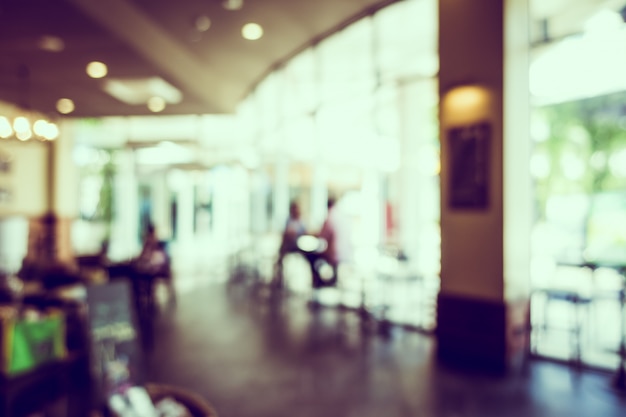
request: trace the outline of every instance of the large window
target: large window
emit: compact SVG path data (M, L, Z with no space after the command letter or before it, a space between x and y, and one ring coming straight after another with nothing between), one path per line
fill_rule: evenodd
M354 264L368 270L353 276L368 277L368 301L395 320L431 329L434 324L432 307L439 280L439 218L437 98L436 2L432 0L412 0L395 3L348 26L300 53L264 80L241 105L247 124L257 126L257 134L251 133L262 159L258 172L270 175L272 218L265 224L272 225L274 235L280 233L290 200L296 199L301 204L304 220L312 232L319 228L325 215L326 195L340 196L340 206L351 223L355 251L363 255ZM399 263L387 262L377 263L370 260L397 255L399 250L408 261ZM364 287L347 277L343 282L358 292ZM429 313L421 313L422 296L428 298ZM429 287L426 292L418 286Z
M624 55L614 52L626 46L626 29L622 17L616 12L605 9L586 17L581 33L535 48L531 71L531 91L536 104L533 111L531 129L533 148L530 165L535 187L535 222L532 232L533 336L533 350L540 355L581 362L595 366L614 368L618 360L617 351L624 328L620 329L620 293L626 284L620 270L626 263L626 139L625 119L626 87L623 75L626 70Z

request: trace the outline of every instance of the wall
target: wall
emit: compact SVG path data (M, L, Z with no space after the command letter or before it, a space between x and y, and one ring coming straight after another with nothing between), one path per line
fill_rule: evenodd
M0 159L8 159L8 169L0 171L0 189L7 190L8 196L0 199L0 217L15 215L21 215L31 217L43 215L47 209L47 180L48 162L46 145L36 142L30 142L26 143L10 141L1 141L0 146Z

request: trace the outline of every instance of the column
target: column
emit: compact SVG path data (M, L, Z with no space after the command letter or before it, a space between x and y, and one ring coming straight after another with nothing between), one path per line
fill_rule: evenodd
M360 215L362 232L361 241L362 246L368 249L374 249L379 247L381 239L381 221L383 218L381 211L381 183L380 174L377 169L368 167L364 169L361 191L362 206Z
M77 169L72 157L74 146L72 123L60 123L60 137L52 143L52 160L49 196L51 211L55 214L56 222L55 230L56 242L56 258L63 263L73 263L74 254L71 241L71 226L78 213L78 190L79 186Z
M73 145L71 124L63 123L60 127L60 135L55 141L18 143L14 151L17 156L14 161L14 186L10 191L9 201L15 214L28 216L28 237L27 252L22 264L20 275L25 278L48 274L53 270L62 273L72 273L76 268L71 242L71 226L77 212L77 199L78 183L72 156Z
M320 162L322 157L321 154L317 156L321 159L313 162L313 172L311 184L311 190L310 213L308 225L310 230L315 231L320 230L326 217L327 213L328 187L328 168L324 162Z
M437 162L439 158L437 147L437 124L431 119L431 114L437 102L437 86L433 79L406 80L399 87L399 110L401 114L401 146L400 167L396 175L399 187L398 204L398 223L402 226L398 231L398 241L410 260L422 273L437 274L439 264L438 243L434 243L432 229L438 225L439 211L439 191Z
M530 185L528 168L529 125L528 118L527 17L528 0L478 0L470 2L455 0L439 0L440 87L441 189L441 291L438 298L437 315L437 341L439 358L451 362L501 370L510 369L523 355L526 310L528 306L527 283L529 279Z
M283 229L288 216L289 202L289 165L288 160L284 159L276 162L275 167L273 183L274 188L273 197L273 225L275 231L282 232Z
M251 232L255 235L260 235L268 231L268 227L267 209L269 194L269 181L264 171L259 168L252 172L250 193L251 203Z
M115 168L113 194L114 215L110 230L109 257L115 260L129 259L138 254L141 248L139 226L139 192L136 172L135 155L133 149L124 149L115 154L116 161Z
M177 222L176 226L177 230L177 248L184 250L193 244L194 230L194 213L195 209L194 182L190 172L186 171L180 171L181 180L178 182L176 191L177 207Z
M22 220L22 227L13 230L10 235L3 235L0 250L0 255L3 259L3 268L9 269L9 265L4 265L4 262L10 263L11 272L17 272L21 267L23 275L35 274L35 265L50 257L50 253L43 246L43 225L42 220L48 211L47 184L49 159L48 154L50 147L48 143L32 142L23 143L16 140L0 142L0 158L2 165L0 172L0 216L6 219L10 218ZM11 242L12 248L6 247L3 242ZM12 254L8 253L12 250L16 251Z
M167 184L165 170L154 174L150 183L151 187L152 209L152 220L156 227L159 239L169 239L172 235L171 218L170 220L171 212L169 194L169 190Z

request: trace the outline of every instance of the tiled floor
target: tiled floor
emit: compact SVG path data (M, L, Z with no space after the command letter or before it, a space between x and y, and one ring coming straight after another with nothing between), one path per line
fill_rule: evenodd
M592 416L626 416L626 397L612 390L610 374L574 370L558 364L534 361L525 373L505 376L497 376L463 372L442 366L433 357L435 341L432 336L396 329L387 337L382 337L352 312L332 308L310 309L302 296L269 296L255 286L243 284L229 285L221 279L195 278L193 286L186 284L175 308L162 312L155 323L155 346L149 356L149 377L152 381L173 384L196 391L209 400L222 417L415 417Z

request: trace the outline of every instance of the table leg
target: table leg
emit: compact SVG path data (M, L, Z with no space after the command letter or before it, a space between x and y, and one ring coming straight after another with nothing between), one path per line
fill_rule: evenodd
M624 308L626 299L626 287L620 291L620 327L621 339L618 353L620 357L620 361L618 369L614 377L613 382L614 387L621 390L626 390L626 333L624 329L626 320L624 317L625 312Z

